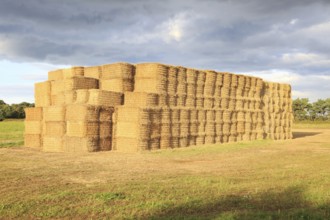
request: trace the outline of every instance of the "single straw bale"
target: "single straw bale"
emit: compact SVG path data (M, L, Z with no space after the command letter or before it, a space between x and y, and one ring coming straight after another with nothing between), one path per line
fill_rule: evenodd
M55 95L52 95L51 97L52 105L65 105L65 94L66 93L62 92Z
M158 102L159 106L169 106L169 96L165 93L161 94L158 94Z
M100 121L99 124L99 137L102 138L108 138L112 137L112 129L113 123L109 121L103 122L105 121Z
M232 76L231 81L231 87L235 87L234 88L238 87L238 76L239 75L233 74L232 74L231 78Z
M205 96L204 99L204 107L207 108L214 108L215 107L214 104L214 100L216 100L212 97L209 97Z
M232 112L233 111L225 110L223 112L223 121L226 122L231 122L231 118Z
M205 143L205 136L206 138L205 134L203 135L198 135L196 139L196 145L204 145Z
M229 97L230 93L230 87L224 86L225 87L221 87L221 94L220 95L222 98Z
M55 137L43 136L43 141L42 139L43 145L42 151L43 150L45 152L62 152L64 151L63 146L64 142L62 137Z
M188 139L188 146L192 146L197 144L196 143L197 136L189 136Z
M67 69L63 69L63 77L64 79L68 79L79 76L82 77L84 76L84 67L78 66L74 67L68 68Z
M180 120L180 108L171 108L171 122L174 123L178 123Z
M102 122L113 122L113 123L115 122L114 115L115 115L114 113L115 109L113 107L109 107L101 106L99 109L99 121Z
M252 129L252 123L250 122L245 122L244 130L247 132L250 132Z
M162 124L166 124L171 122L171 114L172 110L170 108L164 107L163 107L161 111L161 122Z
M236 101L236 105L235 109L240 110L244 109L244 102L245 100L241 98L237 98Z
M245 89L243 88L238 87L237 89L236 87L236 97L240 98L244 97L245 93Z
M43 117L45 121L64 121L65 119L66 108L63 106L51 106L49 107L45 107L43 110ZM76 113L77 115L77 112Z
M215 112L215 122L223 122L223 112L225 111L218 109L216 109Z
M100 111L100 107L93 106L89 105L85 105L75 104L73 105L67 105L66 107L65 120L70 121L99 121Z
M169 94L171 95L168 95L168 102L169 106L173 107L177 106L177 102L178 96L173 94Z
M152 108L148 109L149 111L149 119L151 123L157 123L157 124L161 123L161 119L162 109L160 108Z
M221 108L221 98L216 97L214 100L214 108L218 108L217 109Z
M230 130L231 124L228 122L224 122L222 128L223 129L222 132L223 135L229 135L230 134Z
M205 80L205 84L211 87L214 87L217 81L217 73L215 71L209 70L204 73L206 73ZM210 93L209 95L211 95Z
M122 105L124 101L124 98L123 93L114 92L110 91L105 91L94 89L90 90L89 91L88 104L92 105L105 106L113 106Z
M196 85L197 81L197 77L198 71L193 69L187 68L186 73L187 79L187 83L190 84Z
M42 121L29 121L25 120L24 122L25 128L25 134L41 134L42 132Z
M173 137L179 137L180 135L180 123L178 122L172 122L171 127L171 133Z
M160 149L166 149L171 147L171 136L164 136L162 135L160 139Z
M190 122L193 122L198 121L198 110L194 108L190 108L189 111L190 109Z
M199 95L197 96L196 97L196 107L199 108L204 108L204 97Z
M215 110L206 110L206 121L209 122L215 122Z
M205 84L197 84L196 91L196 96L204 96L204 92Z
M69 91L81 89L98 89L99 87L99 81L96 79L84 77L80 77L76 76L78 77L72 77L74 78L64 80L64 91Z
M198 122L197 121L195 122L190 122L189 125L189 131L190 135L192 135L196 136L198 133Z
M223 82L224 74L220 72L216 72L217 76L216 77L216 86L220 87L223 86Z
M179 146L179 141L180 141L179 137L173 136L172 135L170 142L171 140L170 145L170 147L173 148L178 148Z
M242 75L238 75L238 87L243 88L245 87L246 77L247 76Z
M230 134L228 138L228 142L236 142L237 140L237 136L234 134Z
M196 96L196 90L197 88L196 84L188 83L187 86L187 95L190 96Z
M66 133L66 122L45 122L45 135L49 136L50 137L61 137L65 135Z
M187 68L179 66L177 66L177 74L178 82L187 83Z
M78 89L80 90L76 90L77 97L76 100L76 102L74 103L79 104L87 104L89 97L89 90L87 89Z
M90 137L99 136L99 122L79 121L67 121L67 128L66 128L68 137L69 136L76 137Z
M221 108L224 109L228 109L229 107L229 100L231 99L227 98L222 98L221 101Z
M179 147L187 147L189 143L188 141L188 137L180 137L179 140Z
M77 99L77 95L76 91L66 91L64 95L65 97L65 104L73 104L75 103Z
M198 109L198 120L199 122L203 122L206 121L206 110L202 109Z
M230 130L230 134L235 135L237 135L237 122L233 123L231 123Z
M150 138L151 133L150 135L151 128L150 125L140 125L135 122L124 122L118 121L116 127L116 136L118 137L137 138L147 138L146 136L147 134Z
M100 78L102 75L102 67L100 66L92 66L90 67L85 67L84 72L84 76L87 77L91 78L100 79Z
M177 93L178 79L178 68L174 67L175 66L171 66L169 67L168 76L168 85L167 83L168 88L167 89L168 93L173 94Z
M109 137L105 138L99 138L99 146L97 149L96 147L96 151L108 151L112 150L112 139Z
M186 108L184 108L180 110L180 121L182 122L186 122L190 120L190 110Z
M187 137L189 134L189 122L181 122L180 125L180 137Z
M117 92L121 93L128 92L132 92L134 89L134 81L127 79L115 78L117 79L113 79L101 80L100 83L100 89L103 90Z
M223 73L223 87L230 87L231 83L232 74L228 73Z
M215 129L216 123L214 122L207 122L205 128L206 135L209 135L214 136L215 134Z
M50 106L51 104L51 83L48 81L44 82L36 83L34 89L35 95L34 93L35 99L35 106L38 107L43 107Z
M236 99L234 98L230 98L229 101L228 105L228 109L233 110L237 109L236 108Z
M198 122L198 134L205 134L206 132L206 122Z
M245 88L251 88L251 84L252 78L251 76L246 76L245 81Z
M153 78L136 78L135 80L134 91L139 92L158 93L167 93L167 86L168 82L166 78L162 80Z
M205 138L205 144L212 144L216 143L216 137L212 135L206 135Z
M63 71L62 69L58 69L58 70L49 71L48 74L48 80L51 81L59 80L63 80Z
M135 66L131 64L127 63L112 63L114 64L110 64L102 65L102 71L101 78L102 80L117 79L126 79L130 80L134 79L135 71Z
M24 146L27 147L38 149L41 149L42 147L42 138L40 134L24 134Z
M216 85L214 89L214 97L217 98L221 97L221 88L223 87Z
M143 78L156 79L160 81L166 81L168 77L168 73L169 67L163 64L153 63L142 63L136 65L136 70L135 77L136 79Z
M160 133L162 137L165 136L171 136L171 124L169 123L162 123L160 126Z
M196 96L188 95L190 96L187 96L186 102L186 106L189 107L194 107L192 108L196 107Z
M178 94L187 95L187 83L179 81L178 80L177 91Z
M64 80L59 80L61 81L51 81L50 84L49 89L50 87L50 94L52 95L56 95L64 92L65 91L65 87ZM35 95L38 95L38 93L39 92L35 91ZM43 95L46 93L42 93Z
M206 80L206 72L204 71L197 71L197 77L196 81L197 79L197 84L204 85Z
M63 149L66 152L81 152L79 153L88 152L95 152L100 150L100 139L97 137L83 137L85 138L78 137L74 137L66 136L62 139L64 140Z
M245 141L250 141L251 139L251 132L247 132L247 130L242 136L242 140Z
M222 135L223 127L223 123L221 122L216 122L215 125L215 135L217 136L221 136Z
M177 97L177 106L182 107L186 106L187 96L187 95L178 94Z
M153 123L152 122L151 127L150 133L149 133L151 138L159 138L161 135L161 124L159 123Z
M43 120L43 108L41 107L33 107L31 108L26 108L24 109L25 113L25 121L39 121Z

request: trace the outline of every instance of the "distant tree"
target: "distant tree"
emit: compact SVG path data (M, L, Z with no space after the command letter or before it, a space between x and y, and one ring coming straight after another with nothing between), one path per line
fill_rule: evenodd
M312 106L309 102L309 99L307 98L301 98L303 99L298 98L294 100L293 101L292 106L294 117L294 119L299 121L302 120L306 120L310 118L310 113Z
M2 100L0 100L0 107L2 105L6 105L6 103Z
M313 103L312 106L310 113L311 120L326 120L327 118L327 114L328 110L327 101L325 100L319 99L319 100Z
M0 121L3 121L5 118L5 116L1 108L0 111Z

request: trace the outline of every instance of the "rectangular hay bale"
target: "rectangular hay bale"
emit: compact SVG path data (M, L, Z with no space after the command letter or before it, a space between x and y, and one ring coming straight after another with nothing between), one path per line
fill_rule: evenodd
M24 109L25 113L25 120L28 121L41 121L43 118L43 108L41 107L35 107L31 108L26 108Z
M42 139L40 134L25 134L24 137L24 146L27 147L38 149L41 149L42 147Z

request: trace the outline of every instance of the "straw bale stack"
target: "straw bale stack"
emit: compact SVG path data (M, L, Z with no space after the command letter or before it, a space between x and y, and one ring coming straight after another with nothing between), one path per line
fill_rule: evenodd
M26 118L25 121L24 144L27 147L35 148L37 149L41 149L42 147L42 135L43 127L42 129L43 123L42 124L43 116L43 108L39 107L34 107L36 108L26 108L25 111Z

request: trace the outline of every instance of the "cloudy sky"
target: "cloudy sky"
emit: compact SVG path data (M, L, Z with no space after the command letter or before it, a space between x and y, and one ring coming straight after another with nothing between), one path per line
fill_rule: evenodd
M0 0L0 98L9 103L25 101L33 102L33 83L47 79L47 70L74 65L88 66L123 61L134 63L145 62L160 62L204 69L212 69L259 76L267 80L290 83L293 87L293 97L307 97L312 101L330 96L330 0L324 0L173 0L27 0Z

